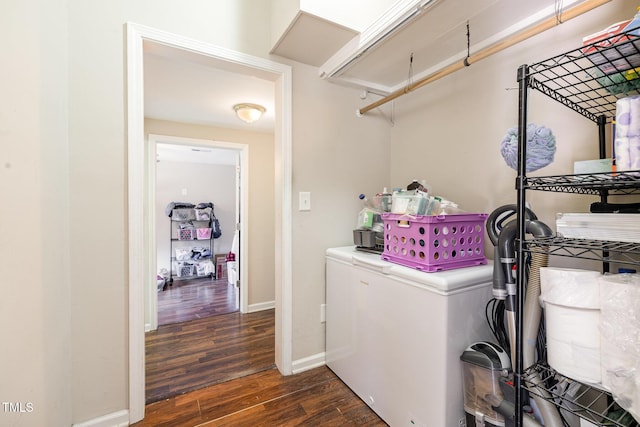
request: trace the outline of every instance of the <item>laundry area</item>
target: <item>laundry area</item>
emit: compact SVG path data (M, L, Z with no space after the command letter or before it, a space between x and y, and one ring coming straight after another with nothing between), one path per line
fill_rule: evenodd
M267 353L278 381L300 382L298 374L317 369L338 377L354 394L352 402L392 427L594 427L635 427L640 423L640 31L637 0L232 0L172 2L116 0L101 2L27 0L10 2L0 26L7 53L0 82L6 100L0 119L3 147L3 196L23 208L29 228L3 221L4 278L7 288L1 301L6 345L0 355L4 407L0 425L117 426L134 424L145 419L145 333L156 329L157 302L192 284L198 304L207 284L226 289L239 319L255 312L270 316L254 334L269 338ZM204 156L209 149L237 152L237 159L215 177L210 164L179 165L152 150L162 142ZM294 402L264 400L275 425L281 416L303 417L287 424L320 425L313 407ZM326 414L347 414L349 404L315 392L312 403ZM29 254L29 271L13 267L16 253ZM215 343L217 337L207 329L201 342ZM154 181L163 168L169 173L165 182ZM200 418L196 424L223 422ZM248 399L254 412L264 409Z
M353 210L352 244L326 249L326 364L390 426L542 426L565 427L606 426L639 426L640 415L640 260L640 94L640 10L629 10L627 20L607 23L599 32L584 34L572 50L558 51L549 46L550 57L513 68L513 109L517 109L517 121L495 145L492 155L502 157L502 167L514 171L515 184L508 203L485 203L482 211L467 193L457 191L424 168L424 174L410 181L390 183L369 193L353 194L360 206ZM555 114L581 117L580 125L594 134L579 147L591 144L589 157L573 147L574 161L554 164L557 155L572 136L537 121L542 99L562 106ZM436 72L358 110L364 115L441 77ZM493 189L474 184L474 170L455 170L455 175L469 174L467 186L486 197ZM552 201L563 198L579 198L570 210ZM458 71L457 65L443 68L442 74ZM473 62L475 54L470 54L459 68ZM455 156L445 160L455 169ZM300 209L309 201L301 194Z

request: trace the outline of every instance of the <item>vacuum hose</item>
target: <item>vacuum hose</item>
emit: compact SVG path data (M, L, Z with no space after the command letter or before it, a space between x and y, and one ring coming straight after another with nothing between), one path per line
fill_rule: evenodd
M523 316L523 363L525 368L535 364L535 351L541 316L542 308L539 303L540 289L540 283L539 268L548 264L548 254L533 254ZM517 233L517 221L511 221L503 227L498 236L498 250L499 262L504 280L507 295L505 303L505 307L508 324L510 340L512 344L511 348L512 360L515 360L515 333L516 285L512 270L516 264L515 238ZM534 397L543 419L545 427L564 427L560 415L554 404L542 398ZM535 219L525 221L525 232L537 237L549 237L553 235L552 231L547 225ZM528 379L535 384L541 384L539 376L535 374Z
M533 253L532 258L524 310L523 333L523 366L528 367L535 363L535 351L542 310L539 300L540 294L540 267L548 266L548 253ZM537 390L543 397L533 396L534 401L538 407L543 418L545 427L563 427L563 423L559 413L557 407L547 399L552 398L545 387L538 387ZM538 373L534 373L527 378L536 386L541 385L542 381Z

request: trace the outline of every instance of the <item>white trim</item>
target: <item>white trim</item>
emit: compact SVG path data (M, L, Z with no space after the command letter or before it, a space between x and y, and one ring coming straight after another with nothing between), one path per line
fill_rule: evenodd
M248 313L252 313L276 308L276 304L275 300L273 301L269 301L260 303L252 304L248 306Z
M144 331L144 283L151 278L145 277L144 260L146 243L143 226L144 182L144 162L143 53L143 39L208 56L259 71L273 79L276 87L276 107L279 111L275 129L276 157L276 207L278 211L276 229L278 235L276 247L276 316L279 321L275 331L276 339L276 365L285 376L291 373L292 344L292 275L291 220L292 216L291 199L291 157L292 71L290 66L212 45L207 43L133 23L126 23L127 77L128 204L129 264L129 410L131 424L143 419L145 406Z
M146 281L146 291L145 302L146 312L149 314L148 323L145 327L145 332L158 329L158 289L156 277L158 271L157 262L156 215L155 216L156 184L157 145L150 134L145 142L146 161L145 159L147 175L145 183L145 196L147 217L146 226L146 230L148 242L146 263L147 267L147 276L150 280Z
M124 427L129 426L129 411L125 410L121 410L108 414L89 420L79 423L75 423L71 426L76 427Z
M128 197L128 252L129 264L128 268L129 294L129 415L132 424L144 418L145 403L145 347L144 322L144 247L143 214L144 160L143 152L144 142L143 71L143 55L142 36L133 25L127 25L127 85L127 129Z
M326 356L325 352L321 352L311 356L306 357L302 359L298 359L293 362L292 371L293 374L296 374L325 365L325 356Z
M250 278L248 268L250 262L247 248L249 247L248 241L250 233L248 214L251 210L249 199L249 164L250 148L248 144L193 138L148 134L148 144L154 147L148 151L154 156L149 157L147 161L150 170L155 168L156 163L155 158L157 143L193 146L202 146L216 148L232 149L240 152L240 167L242 176L241 183L241 206L246 207L240 211L240 219L242 227L239 258L240 262L240 277L247 279L240 282L240 310L243 314L249 311L248 299ZM157 330L157 292L150 292L147 309L152 310L152 326L154 317ZM155 191L149 195L150 201L150 206L155 206ZM150 262L155 266L157 264L157 256L154 250ZM153 218L153 228L155 233L155 218ZM153 189L150 181L149 190ZM153 177L155 188L155 173ZM157 272L157 267L152 270Z
M275 140L281 142L276 154L276 199L280 201L280 219L276 214L276 325L275 329L276 341L276 364L280 372L284 375L292 374L293 338L293 307L292 274L292 125L292 76L291 69L287 66L287 72L282 72L279 79L276 83L276 105L280 105L281 121L276 123Z

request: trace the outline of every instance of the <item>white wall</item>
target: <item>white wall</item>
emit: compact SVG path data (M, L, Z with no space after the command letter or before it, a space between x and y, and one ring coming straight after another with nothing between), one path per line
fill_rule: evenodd
M356 226L357 218L361 205L358 195L362 193L371 195L389 185L389 147L390 129L389 122L375 114L367 119L358 118L355 113L361 101L357 90L347 89L327 83L317 78L317 68L294 63L293 84L294 91L293 106L293 197L293 361L324 352L324 324L320 323L320 306L325 300L325 271L324 252L329 247L353 244L352 231ZM298 211L298 194L302 191L311 191L311 211Z
M171 254L170 227L170 219L165 213L168 205L172 202L183 202L195 205L210 202L214 204L214 213L220 224L222 235L218 238L211 241L213 254L226 254L230 251L235 229L236 207L236 165L216 165L201 163L193 163L166 161L160 161L156 166L156 231L157 263L158 271L162 268L171 269L170 257L175 257L175 252ZM208 242L193 241L189 243L195 246L201 246L208 247ZM182 195L182 189L187 189L187 196Z
M67 0L48 1L13 1L4 3L0 17L0 34L4 59L0 76L0 92L4 101L0 105L0 193L5 201L5 207L0 210L0 271L2 275L2 294L0 298L0 401L17 404L28 412L16 413L0 408L0 425L22 426L69 425L71 421L72 402L71 389L71 311L69 271L69 193L68 179L69 157L68 123L70 118L68 84ZM100 236L100 229L85 231Z
M396 100L396 124L391 131L391 177L394 185L402 185L414 178L425 178L437 193L456 201L467 211L489 213L503 204L516 203L515 179L517 173L507 166L500 154L500 144L508 129L518 124L517 68L522 64L535 62L580 47L583 36L602 29L614 22L629 19L635 9L633 1L619 1L609 3L580 17L566 22L555 28L472 65ZM556 137L557 149L554 162L531 175L548 175L572 173L574 160L598 159L598 132L596 124L536 91L529 91L529 122L549 127ZM587 212L590 204L599 198L592 196L564 195L542 192L527 192L527 198L539 218L555 230L555 213L560 212ZM492 251L487 240L485 253L492 258ZM552 257L551 263L564 262L560 257Z

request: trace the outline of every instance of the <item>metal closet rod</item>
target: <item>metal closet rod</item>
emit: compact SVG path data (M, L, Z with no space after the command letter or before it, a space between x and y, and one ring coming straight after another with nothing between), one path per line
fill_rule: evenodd
M358 113L362 115L403 95L408 93L472 64L510 47L527 39L543 32L565 21L572 19L611 1L612 0L586 0L586 1L565 11L562 12L562 20L560 23L555 15L539 23L526 28L506 39L498 42L479 51L458 62L445 67L440 70L401 89L396 90L389 95L360 109Z

